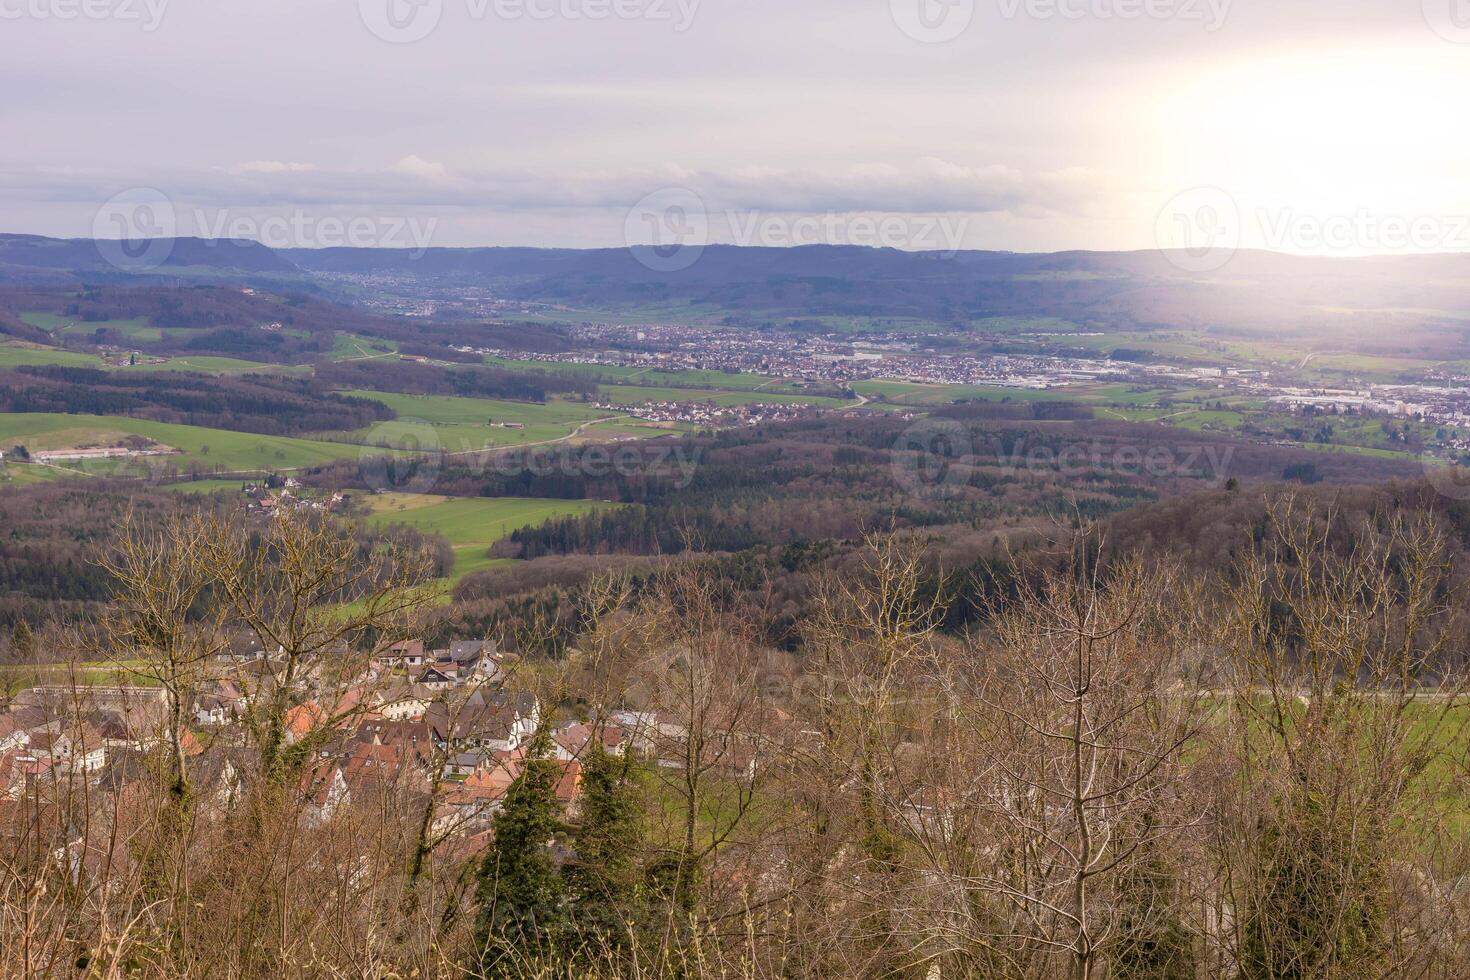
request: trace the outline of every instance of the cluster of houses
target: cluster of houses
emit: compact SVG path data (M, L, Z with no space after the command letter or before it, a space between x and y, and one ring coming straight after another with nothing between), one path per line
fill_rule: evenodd
M306 497L298 494L301 484L294 478L287 478L282 487L275 489L256 483L246 483L241 490L247 512L257 516L271 516L289 510L335 511L346 501L346 495L340 492L334 492L328 497Z
M305 819L323 821L344 806L374 806L388 795L427 806L435 835L472 837L489 830L509 788L523 771L535 735L543 729L542 707L532 694L507 687L506 658L492 640L466 640L429 650L421 640L401 641L376 652L356 676L316 683L325 665L313 666L299 696L281 697L279 664L252 639L241 639L218 656L212 679L200 687L188 706L188 726L177 749L167 734L168 703L162 687L35 687L0 708L0 809L65 784L118 791L160 769L148 760L182 749L201 797L223 807L239 797L251 771L245 727L266 705L284 706L284 738L301 757L300 794ZM584 760L595 745L613 756L633 752L655 764L676 766L686 729L656 712L623 710L602 714L596 723L571 718L549 725L549 761L557 768L556 795L569 814L578 809ZM733 746L721 766L738 775L753 775L757 753L754 741Z

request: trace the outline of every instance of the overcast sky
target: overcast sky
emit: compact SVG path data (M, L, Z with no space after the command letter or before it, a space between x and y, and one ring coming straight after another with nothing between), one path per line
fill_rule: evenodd
M1242 243L1297 251L1358 252L1470 248L1470 133L1463 104L1470 89L1470 0L645 0L0 0L0 230L86 237L113 224L118 201L153 200L147 218L181 234L238 234L282 244L605 246L687 232L715 241L779 244L826 240L920 248L1149 248L1213 223L1233 224Z

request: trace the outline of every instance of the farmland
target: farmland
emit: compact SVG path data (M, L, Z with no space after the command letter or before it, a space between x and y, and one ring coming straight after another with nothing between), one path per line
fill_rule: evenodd
M465 452L553 441L570 436L585 424L609 417L609 412L575 402L549 401L544 404L493 399L399 394L358 390L347 394L379 401L394 409L400 418L351 434L354 439L376 445L412 445L451 452Z
M0 446L24 445L31 451L118 445L133 436L179 451L175 454L127 459L60 462L61 467L83 473L130 473L137 469L148 472L167 467L182 469L194 466L228 471L302 468L360 455L362 446L289 437L260 435L123 417L45 413L0 414Z
M409 493L388 493L371 496L369 503L372 511L368 522L380 526L399 524L444 537L454 551L455 561L450 584L470 573L510 563L506 560L491 559L487 553L490 546L519 528L538 525L551 518L579 515L615 505L595 501L512 498L455 498Z

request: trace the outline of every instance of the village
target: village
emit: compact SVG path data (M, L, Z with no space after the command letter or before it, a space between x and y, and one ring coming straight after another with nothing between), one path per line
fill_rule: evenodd
M344 680L339 668L352 657L347 651L312 663L300 696L287 696L280 662L263 651L258 639L239 637L213 658L196 690L189 693L176 747L168 724L169 700L164 687L140 683L109 685L39 684L16 693L0 709L0 809L33 808L75 792L127 793L132 784L157 777L159 756L176 751L184 756L198 797L206 808L225 812L243 798L248 783L250 732L279 708L285 746L301 755L295 782L302 820L319 824L345 808L378 806L386 797L404 794L430 808L434 835L484 839L509 788L521 773L540 732L548 759L557 769L556 797L569 815L575 814L581 794L583 760L590 750L657 766L677 766L687 730L671 717L649 709L585 707L579 712L558 711L515 684L516 661L488 639L455 641L433 650L417 639L398 641L357 660L362 669ZM734 736L718 767L732 777L749 779L757 766L759 735Z

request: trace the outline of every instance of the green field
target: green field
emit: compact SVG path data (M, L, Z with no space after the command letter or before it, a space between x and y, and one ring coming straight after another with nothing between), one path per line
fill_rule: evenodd
M227 478L225 479L206 479L180 482L166 485L165 489L183 493L205 495L223 491L240 493L245 483L252 481L246 478Z
M327 356L332 360L353 360L368 359L391 356L397 349L397 344L392 341L343 333L334 334L333 346Z
M132 434L181 451L177 454L121 460L58 461L56 467L86 473L150 473L170 466L181 470L193 465L235 471L283 470L318 465L335 460L357 458L362 452L362 446L287 437L262 435L120 417L47 413L0 414L0 445L24 444L31 451L117 445Z
M0 343L0 368L37 365L62 365L72 367L86 367L101 368L103 361L95 355L28 344L12 343Z
M512 498L458 498L406 493L375 494L368 500L373 512L368 520L377 526L399 524L444 537L454 550L456 561L449 581L451 585L467 574L510 563L506 560L491 559L487 553L490 546L519 528L538 525L551 518L583 514L617 505L595 501Z
M138 371L186 371L213 374L257 373L301 375L311 373L310 365L281 365L220 356L200 355L170 358L159 364L140 364L110 368L97 355L50 347L18 343L0 343L0 368L35 365L61 365L75 367L107 368L111 370Z
M410 395L358 390L347 394L379 401L394 409L400 418L352 433L352 438L372 444L439 449L448 452L465 452L546 442L568 437L585 424L610 416L609 412L576 402L552 400L542 404L479 398ZM509 423L522 428L504 428Z

